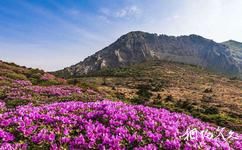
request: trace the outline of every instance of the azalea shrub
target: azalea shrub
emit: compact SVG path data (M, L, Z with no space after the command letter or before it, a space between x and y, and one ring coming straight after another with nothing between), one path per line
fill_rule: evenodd
M0 101L0 113L4 112L5 110L6 112L5 101L4 103L1 99Z
M41 103L46 103L58 101L78 100L83 99L86 101L94 101L98 99L101 99L101 95L97 92L93 90L86 88L88 89L83 89L79 87L75 86L67 85L55 85L45 86L33 85L30 81L26 80L12 80L11 82L11 86L0 86L0 99L1 99L6 102L6 106L10 108L13 108L20 105L24 105L28 103L32 103L36 104Z
M30 104L25 106L20 106L13 110L6 111L0 114L0 149L4 150L13 149L51 149L55 150L62 149L110 149L117 150L122 149L153 150L160 149L173 150L184 149L188 150L197 149L233 149L240 150L242 145L242 135L237 133L225 131L224 135L233 135L226 139L222 136L212 138L208 136L203 136L200 134L195 138L187 138L190 136L185 136L189 128L199 131L207 130L210 135L220 135L220 131L216 131L217 127L181 113L175 113L164 109L160 109L139 105L132 105L121 102L115 102L107 100L91 102L86 103L73 101L69 102L61 102L36 106Z

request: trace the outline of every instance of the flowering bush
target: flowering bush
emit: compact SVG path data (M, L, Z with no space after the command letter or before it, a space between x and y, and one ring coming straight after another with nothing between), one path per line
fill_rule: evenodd
M14 80L16 84L20 85L21 86L31 86L32 84L30 81L26 80Z
M5 101L4 103L1 99L0 102L0 113L6 110L5 103Z
M73 93L80 94L82 93L82 90L81 89L77 87L65 86L50 86L46 87L40 86L31 86L26 88L34 92L35 93L48 95L53 96L67 96L73 94Z
M234 133L235 140L230 140L226 142L220 137L213 139L207 137L203 138L200 136L196 139L189 139L185 140L181 137L188 128L195 128L198 130L209 130L211 133L218 134L215 127L207 123L202 122L187 115L179 113L173 113L163 109L159 109L137 105L131 105L120 102L113 102L106 100L102 101L92 102L87 103L79 102L64 102L56 103L35 107L31 105L21 106L14 110L0 114L0 149L29 149L37 147L41 149L112 149L116 150L121 149L135 149L140 150L147 149L165 149L169 150L184 149L241 149L242 135Z
M40 79L43 80L52 80L56 78L54 75L47 73L46 73L42 75Z
M8 88L6 91L6 99L19 99L30 100L34 97L32 97L32 93L28 91L24 88L12 87L14 88Z
M23 105L27 103L33 103L35 104L58 101L82 100L89 101L94 101L98 99L101 99L101 95L97 92L90 89L85 89L85 90L76 86L66 85L56 85L46 86L32 85L31 81L21 80L12 80L12 82L11 86L8 85L0 86L0 99L1 99L6 102L6 106L12 108L16 106Z

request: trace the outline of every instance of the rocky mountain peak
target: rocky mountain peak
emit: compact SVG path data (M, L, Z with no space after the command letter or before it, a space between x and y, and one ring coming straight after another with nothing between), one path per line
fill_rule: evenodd
M217 72L232 75L241 75L241 69L240 62L237 57L235 59L230 48L224 44L218 43L195 34L179 36L170 36L162 34L161 35L155 34L151 34L146 32L138 31L132 31L122 36L113 43L107 47L84 59L84 61L60 71L57 72L57 74L63 74L63 76L70 75L76 75L76 76L93 72L100 70L104 68L110 68L121 67L156 59L160 60L177 62L181 63L197 65Z

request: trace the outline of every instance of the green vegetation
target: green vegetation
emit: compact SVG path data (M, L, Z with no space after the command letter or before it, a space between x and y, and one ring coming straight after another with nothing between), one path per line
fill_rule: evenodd
M150 87L146 85L139 85L138 88L138 90L136 94L141 98L146 99L144 100L149 100L151 98L152 94L149 90L150 90Z
M6 94L4 90L0 89L0 98L1 100L5 98L6 98Z
M125 100L126 99L124 94L122 93L116 92L118 93L115 93L116 98L120 100Z
M11 73L7 73L5 76L8 78L10 78L16 80L27 80L26 76L22 74L18 74L14 72L9 72Z
M93 73L86 75L82 75L85 76L98 76L105 77L103 76L111 77L109 76L114 77L140 77L142 75L142 71L141 73L140 70L134 67L126 67L122 68L107 68L99 71L95 73Z
M239 131L241 131L240 125L242 124L241 118L236 116L234 116L224 113L220 113L218 108L214 106L208 106L204 105L200 106L197 104L191 103L191 100L189 100L169 101L163 100L158 103L157 102L149 106L153 106L161 108L165 108L175 112L181 112L189 114L195 117L201 118L204 121L214 123L221 126L227 127L234 130Z
M138 96L131 100L133 103L140 104L145 104L145 102L149 101L151 99L152 93L149 91L150 87L146 85L139 85L138 87L138 91L136 93Z
M146 63L123 68L107 69L77 78L69 78L66 83L80 87L84 90L92 89L105 93L105 98L118 99L129 103L149 105L149 106L168 109L175 112L181 112L189 114L201 119L207 121L228 127L240 131L241 129L239 128L241 123L237 107L233 108L222 103L230 98L232 102L237 99L232 97L240 86L241 82L221 78L211 73L205 71L201 68L193 66L168 62L157 62ZM63 84L59 79L50 75L45 78L42 77L47 74L43 71L38 69L29 69L15 65L0 63L0 76L9 78L6 80L0 80L0 86L8 85L10 88L13 80L22 80L31 81L33 85L41 85L43 86ZM76 101L74 100L90 101L100 98L96 95L88 94L83 94L58 97L58 101ZM0 99L7 100L6 105L9 108L13 108L17 106L26 104L28 100L16 99L5 99L6 95L5 90L0 90ZM35 104L39 103L50 103L56 101L57 97L53 96L33 94L32 96L35 101L30 101ZM220 93L218 92L232 87L234 94L224 93ZM226 94L226 99L219 97L217 97ZM223 107L219 106L218 104L223 104ZM223 111L228 109L228 112Z
M211 107L205 108L205 112L203 113L208 114L218 114L219 112L218 108L213 106L209 106Z
M238 123L239 118L237 113L239 113L239 108L241 105L238 100L239 90L241 86L241 81L235 79L229 80L229 78L215 74L200 67L178 63L159 61L151 61L123 68L116 68L112 69L108 68L103 70L76 78L67 79L69 84L77 85L83 88L86 88L94 86L100 91L104 91L107 98L116 99L131 103L148 105L154 107L165 108L175 112L183 112L216 124L223 124L227 127L231 128L236 128L237 132L241 130L237 127L242 125ZM233 109L230 102L240 104ZM228 117L219 116L222 114ZM231 111L236 112L231 115ZM217 119L213 117L217 115Z
M24 105L28 104L30 102L28 100L18 99L15 99L11 100L7 100L6 102L6 106L9 108L16 108L17 106Z

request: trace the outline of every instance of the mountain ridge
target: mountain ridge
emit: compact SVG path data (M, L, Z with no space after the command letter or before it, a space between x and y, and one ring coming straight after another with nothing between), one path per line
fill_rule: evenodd
M231 50L232 55L236 61L240 64L241 67L242 65L242 43L234 40L229 40L222 43L223 44L230 48Z
M130 66L128 65L136 64L150 60L163 60L176 62L188 64L197 65L213 71L225 74L232 75L236 75L236 76L241 74L242 66L240 62L240 58L235 58L232 52L231 47L223 43L217 43L212 40L204 38L201 36L193 34L189 35L175 36L170 36L162 34L160 35L154 33L152 34L147 32L137 31L133 31L123 35L119 38L113 43L92 55L87 57L82 61L76 64L53 73L62 77L71 76L77 76L101 70L104 68L112 68Z

